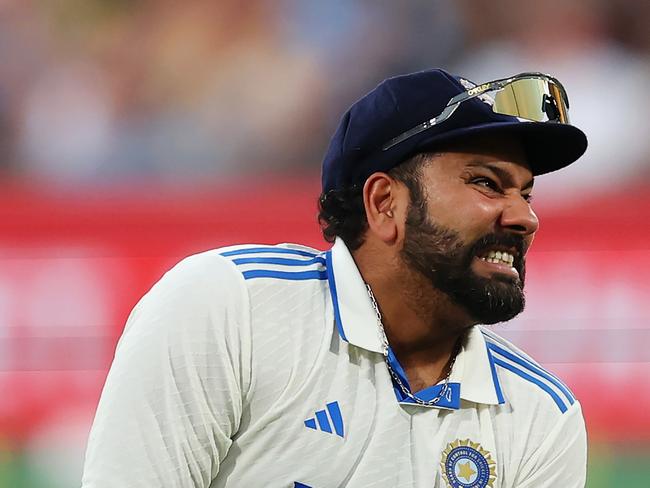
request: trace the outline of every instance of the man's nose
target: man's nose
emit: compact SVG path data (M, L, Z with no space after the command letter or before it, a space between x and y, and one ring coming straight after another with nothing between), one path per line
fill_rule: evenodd
M519 195L512 195L507 201L503 209L500 220L500 224L503 228L515 233L526 236L534 234L537 230L539 226L539 219L526 199Z

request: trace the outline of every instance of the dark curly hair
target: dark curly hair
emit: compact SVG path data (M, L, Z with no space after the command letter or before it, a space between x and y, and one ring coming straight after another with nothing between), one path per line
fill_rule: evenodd
M358 249L363 244L368 224L363 201L363 185L356 184L345 188L329 191L320 195L318 203L319 212L318 219L324 239L328 242L334 242L336 237L340 237L351 251ZM420 205L424 198L424 193L420 183L421 170L423 163L428 160L429 153L420 153L391 169L388 174L396 180L404 184L409 190L412 205Z

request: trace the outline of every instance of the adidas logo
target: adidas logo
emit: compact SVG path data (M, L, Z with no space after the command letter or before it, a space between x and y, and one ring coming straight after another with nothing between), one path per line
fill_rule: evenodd
M305 426L308 428L332 434L332 424L336 434L341 437L344 437L344 426L341 411L338 402L337 401L326 404L326 410L320 410L315 412L315 417L309 418L304 421Z

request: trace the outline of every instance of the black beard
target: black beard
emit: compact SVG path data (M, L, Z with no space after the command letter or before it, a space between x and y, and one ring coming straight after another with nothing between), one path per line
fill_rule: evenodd
M457 304L464 308L471 317L479 323L492 324L509 320L522 312L525 306L524 286L525 272L525 244L522 236L514 234L488 234L470 244L465 244L455 231L437 225L429 221L426 215L425 204L410 207L406 223L404 247L401 252L403 260L409 265L428 279L434 287L447 295ZM513 265L519 274L519 278L496 274L489 279L478 275L471 269L473 259L496 245L500 245L518 250Z

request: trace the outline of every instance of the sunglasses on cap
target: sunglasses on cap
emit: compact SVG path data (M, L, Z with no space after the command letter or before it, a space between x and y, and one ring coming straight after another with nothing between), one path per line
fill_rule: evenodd
M463 102L479 97L483 101L491 106L495 113L512 116L529 121L569 124L568 112L569 104L568 97L564 88L558 80L546 74L534 72L529 72L477 85L463 79L459 80L467 90L451 98L441 113L435 117L420 124L392 139L381 148L383 152L418 134L449 119Z

